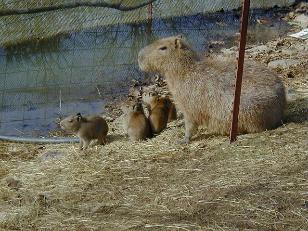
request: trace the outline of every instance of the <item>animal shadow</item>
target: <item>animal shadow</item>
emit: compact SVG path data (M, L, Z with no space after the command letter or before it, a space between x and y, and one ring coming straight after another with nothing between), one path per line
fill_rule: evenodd
M203 141L211 138L215 136L215 134L208 133L204 133L198 132L197 134L192 137L191 141Z
M293 122L296 123L301 123L307 121L308 121L308 98L298 98L300 99L296 99L287 103L287 106L285 114L284 122L287 123Z
M109 134L111 135L107 135L107 144L113 142L113 141L117 141L121 140L122 141L128 139L124 136L126 135L116 134Z

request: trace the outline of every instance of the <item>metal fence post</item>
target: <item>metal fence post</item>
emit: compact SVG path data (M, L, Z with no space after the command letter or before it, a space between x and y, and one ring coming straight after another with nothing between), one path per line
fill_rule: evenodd
M152 31L153 12L153 6L152 4L154 3L150 3L147 7L148 17L147 27L147 31L150 35Z
M240 36L239 51L237 70L236 76L236 80L234 98L232 115L232 119L230 133L230 143L234 142L237 138L238 126L238 119L239 111L240 99L242 83L243 70L244 66L245 51L247 35L248 20L250 4L250 0L244 0L243 2L241 20Z

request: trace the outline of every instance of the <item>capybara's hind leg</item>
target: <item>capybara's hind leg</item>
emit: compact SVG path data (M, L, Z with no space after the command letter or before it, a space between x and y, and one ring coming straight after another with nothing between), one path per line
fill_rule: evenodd
M106 137L99 137L98 140L98 144L101 145L105 145L106 143Z
M82 150L83 148L83 141L84 140L80 139L79 144L79 150Z

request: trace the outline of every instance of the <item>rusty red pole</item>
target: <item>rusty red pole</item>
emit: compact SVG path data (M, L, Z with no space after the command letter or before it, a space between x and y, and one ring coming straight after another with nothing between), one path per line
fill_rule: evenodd
M238 124L238 118L239 112L240 98L241 94L242 80L244 64L245 52L247 34L248 20L250 4L250 0L244 0L243 2L241 20L240 36L239 51L237 70L236 76L236 80L234 97L233 108L233 112L230 133L230 143L234 142L237 138Z
M152 28L153 12L153 7L152 3L150 3L147 8L148 12L148 23L147 27L148 33L151 33L152 32Z

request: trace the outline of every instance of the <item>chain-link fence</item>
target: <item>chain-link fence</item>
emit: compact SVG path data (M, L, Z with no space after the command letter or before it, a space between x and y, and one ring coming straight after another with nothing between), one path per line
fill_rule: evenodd
M79 112L87 114L103 112L104 104L114 98L126 94L131 80L144 77L137 67L136 57L139 50L153 38L182 34L193 44L196 50L203 51L207 50L215 44L222 44L225 48L237 44L235 33L239 30L239 16L238 11L232 11L240 6L241 0L223 1L184 0L170 1L161 0L153 2L152 15L153 19L150 30L146 19L151 15L147 6L133 11L123 12L106 8L91 8L83 7L70 10L61 10L36 14L24 15L16 15L0 17L0 23L2 30L0 34L0 42L2 46L0 50L0 135L35 136L46 135L48 131L58 128L55 122L59 116ZM284 32L287 26L274 11L256 10L251 11L250 22L253 42L263 42ZM40 6L51 2L54 6L61 1L35 1L1 0L0 7L5 8L12 7L19 8ZM281 0L271 1L252 1L252 8L264 8L276 5L284 6L289 5L293 1ZM259 17L271 18L271 25L262 25L254 23ZM136 1L121 1L128 5L133 5Z

